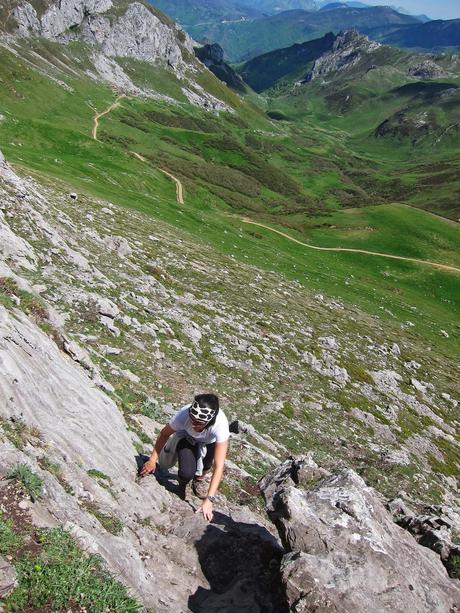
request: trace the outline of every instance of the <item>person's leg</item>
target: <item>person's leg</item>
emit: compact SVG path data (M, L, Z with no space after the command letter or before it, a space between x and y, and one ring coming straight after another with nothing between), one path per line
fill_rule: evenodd
M206 446L207 447L207 451L205 456L203 460L203 478L208 471L209 471L212 466L214 459L215 447L215 443L211 443Z
M215 442L207 445L206 455L203 459L203 471L201 476L195 476L193 480L192 487L194 493L200 498L205 498L207 494L208 489L208 485L205 481L206 476L210 469L211 469L214 458L215 446Z
M187 483L193 479L197 468L197 457L198 445L192 445L185 437L179 441L177 447L178 463L179 467L178 471L179 487L179 491L178 493L181 498L185 498L185 492Z

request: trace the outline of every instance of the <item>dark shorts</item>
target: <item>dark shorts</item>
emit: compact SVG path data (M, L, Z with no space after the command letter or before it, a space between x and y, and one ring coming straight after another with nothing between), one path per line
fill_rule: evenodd
M178 475L181 480L188 481L194 478L197 470L197 466L201 453L202 445L192 443L186 438L182 438L177 445L178 464L179 466ZM203 460L203 470L208 471L211 467L214 459L215 443L206 444L206 454Z

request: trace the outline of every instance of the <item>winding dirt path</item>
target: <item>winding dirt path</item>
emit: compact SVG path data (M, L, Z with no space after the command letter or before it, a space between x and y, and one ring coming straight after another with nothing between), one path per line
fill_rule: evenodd
M163 169L159 168L160 171L169 177L175 182L176 186L176 198L178 203L180 204L184 204L183 192L183 188L182 184L179 179L178 179L173 175L167 171Z
M184 204L183 191L183 187L181 181L176 177L167 171L163 169L159 168L160 171L169 177L175 182L176 186L176 199L179 204ZM146 158L145 158L140 154L134 151L131 151L132 154L142 162L147 162Z
M460 273L460 268L425 260L376 252L361 249L332 247L321 247L312 245L301 241L285 233L258 222L253 221L247 218L242 218L238 217L237 219L247 224L258 226L277 234L291 241L308 248L320 251L341 252L357 253L374 256L399 260L407 261L419 264L427 265L451 272Z
M104 116L108 114L120 104L120 100L124 98L130 98L126 94L122 94L117 97L115 101L111 104L103 111L94 115L93 119L92 138L97 141L97 132L99 125L99 120ZM183 189L183 185L179 179L164 169L159 168L159 170L173 180L176 185L176 199L179 204L184 204ZM139 153L132 151L131 152L136 158L145 163L147 160Z
M92 138L97 141L97 132L99 125L99 119L110 112L119 105L121 99L129 97L125 94L122 94L116 98L116 100L103 111L100 113L96 113L93 118Z

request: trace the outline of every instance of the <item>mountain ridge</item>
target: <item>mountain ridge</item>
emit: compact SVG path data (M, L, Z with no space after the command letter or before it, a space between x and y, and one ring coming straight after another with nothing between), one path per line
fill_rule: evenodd
M190 28L189 31L195 39L216 42L220 44L229 60L235 62L243 61L260 54L296 43L301 43L318 38L331 31L335 33L345 29L355 28L365 33L372 29L382 26L418 23L418 18L401 14L388 7L377 6L366 8L342 8L325 11L310 12L299 10L291 10L261 19L232 23Z

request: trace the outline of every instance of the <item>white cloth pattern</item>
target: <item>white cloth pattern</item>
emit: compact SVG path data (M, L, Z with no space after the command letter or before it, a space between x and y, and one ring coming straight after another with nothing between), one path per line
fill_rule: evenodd
M206 445L215 442L226 442L229 438L229 427L227 418L222 410L219 410L215 423L201 432L193 431L193 426L189 416L189 412L190 404L187 404L178 411L171 419L169 423L172 429L178 432L182 431L200 443Z

